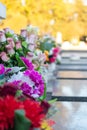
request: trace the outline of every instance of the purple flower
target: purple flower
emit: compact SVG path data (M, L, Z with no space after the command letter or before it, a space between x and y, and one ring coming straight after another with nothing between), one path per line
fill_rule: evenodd
M5 74L9 73L12 69L11 68L7 68L5 71Z
M27 58L23 57L21 57L22 61L24 62L26 66L29 70L33 70L34 68L34 64L33 66L32 62L30 62Z
M32 89L25 81L21 86L21 91L22 89L23 93L27 93L29 96L31 92L31 88Z
M40 95L39 96L43 95L44 91L44 82L42 78L41 74L40 74L36 71L35 70L29 71L31 70L26 70L24 73L24 75L28 77L35 83L33 91L34 92L33 95L36 91L36 93ZM38 92L39 93L37 93L37 92Z
M3 64L0 64L0 75L4 74L5 72L5 68Z

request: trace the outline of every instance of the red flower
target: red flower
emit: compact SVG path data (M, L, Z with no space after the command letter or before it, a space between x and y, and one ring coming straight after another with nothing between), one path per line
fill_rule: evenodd
M50 59L49 57L49 62L52 63L54 63L56 61L56 57L51 57Z
M37 127L37 129L40 125L42 120L45 116L43 113L43 109L38 102L28 99L24 101L24 108L26 113L26 117L31 121L33 127Z
M18 89L18 87L12 83L6 83L2 86L0 86L0 96L2 97L6 97L4 96L10 95L15 96Z
M1 97L0 102L0 130L5 130L6 128L6 130L10 127L9 126L12 128L13 128L14 120L14 114L15 110L23 108L22 103L18 102L15 98L11 96L8 96L3 99Z

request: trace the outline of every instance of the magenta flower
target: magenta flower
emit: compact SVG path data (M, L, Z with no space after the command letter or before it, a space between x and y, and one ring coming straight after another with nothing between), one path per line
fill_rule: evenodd
M42 77L41 74L40 75L37 71L33 70L26 70L26 71L22 73L22 72L17 73L19 74L14 74L10 79L8 82L11 82L16 85L14 86L18 86L19 89L22 90L23 94L26 95L30 96L34 98L37 98L43 95L44 91L44 82Z
M29 70L33 70L34 68L34 66L31 61L30 61L26 58L25 57L21 57L22 61L24 62L26 66Z
M31 94L38 94L39 96L43 95L44 91L44 82L42 77L41 74L40 74L36 71L35 70L29 71L31 70L27 70L24 72L24 76L26 76L30 78L34 83L35 85L33 87L33 93Z
M0 64L0 75L4 74L5 72L5 68L3 64Z
M60 50L60 48L58 47L54 48L53 49L53 55L56 56L59 54Z

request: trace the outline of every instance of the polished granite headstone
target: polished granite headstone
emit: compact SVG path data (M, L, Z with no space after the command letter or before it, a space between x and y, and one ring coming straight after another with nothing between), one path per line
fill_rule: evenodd
M71 57L76 57L77 59L82 58L82 57L87 58L87 51L82 51L74 50L76 51L70 50L67 51L63 50L61 52L61 56L64 57L70 58Z
M56 108L58 108L58 110L56 114L51 118L54 119L56 123L54 127L54 130L87 130L87 52L76 53L72 51L72 52L67 51L67 52L62 53L63 58L60 66L58 66L57 71L58 72L56 76L57 76L56 80L53 82L57 82L55 83L57 84L53 85L53 99L58 97L56 104ZM71 60L72 53L77 56L77 57Z
M61 64L64 65L81 65L79 66L83 65L87 65L87 59L83 58L81 58L77 60L73 60L69 58L62 58L61 60Z
M56 123L55 127L54 125L54 130L87 130L87 103L77 102L58 102L57 101L56 106L58 109L57 113L51 118L54 119Z

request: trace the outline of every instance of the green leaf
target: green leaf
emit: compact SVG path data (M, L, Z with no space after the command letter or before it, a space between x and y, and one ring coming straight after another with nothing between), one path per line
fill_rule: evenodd
M20 67L22 67L26 68L26 66L22 60L20 58L17 52L16 54L16 59L18 63L19 68Z
M50 104L52 104L56 102L57 100L57 98L54 99L47 102Z
M41 97L40 96L38 100L43 101L45 98L46 100L46 86L45 84L44 93Z
M54 44L52 43L50 43L47 41L48 42L40 43L40 48L44 53L45 50L50 51L54 46Z
M30 120L25 117L25 111L23 110L16 110L15 113L15 117L14 130L29 130L29 129L31 125L31 124Z
M20 97L22 94L22 90L17 90L16 95L16 97Z
M22 44L23 47L27 48L27 42L25 41L23 41Z
M14 35L9 32L8 32L5 34L7 38L10 37L12 37Z

